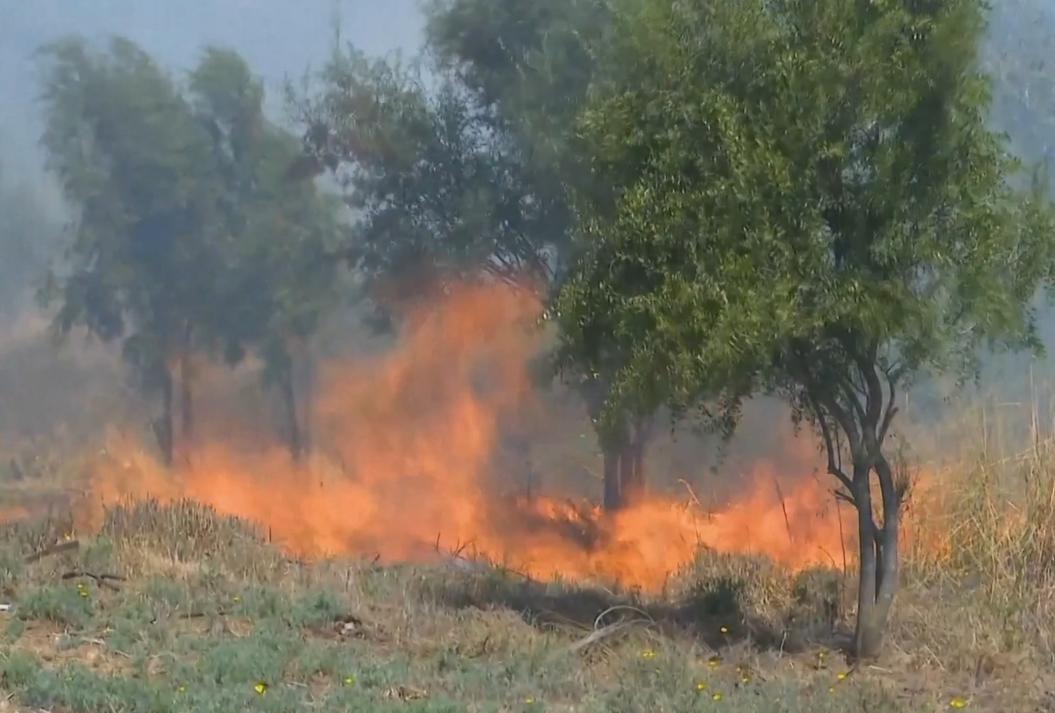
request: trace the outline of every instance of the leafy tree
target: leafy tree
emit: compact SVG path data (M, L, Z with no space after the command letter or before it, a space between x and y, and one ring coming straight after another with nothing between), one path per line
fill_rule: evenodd
M582 188L593 177L567 158L569 133L594 74L587 41L604 33L606 9L602 2L436 0L427 9L427 54L420 60L433 71L429 87L413 65L407 68L399 61L370 60L354 49L339 49L323 73L321 89L312 96L291 96L298 120L304 127L308 159L299 166L303 176L327 170L343 182L349 206L361 222L357 258L387 318L449 280L502 280L547 293L559 282L566 262L574 217L568 201L572 185ZM652 413L634 419L630 415L598 436L605 459L605 504L619 507L631 492L642 488L644 454ZM566 372L569 380L584 398L593 417L599 415L608 375ZM539 369L548 381L553 372Z
M166 463L174 457L174 372L177 364L188 364L199 325L206 324L217 303L212 289L222 231L217 231L213 160L208 137L197 122L174 81L141 49L125 38L112 38L106 52L93 51L81 38L70 37L43 47L45 128L42 140L48 167L59 179L64 195L77 214L62 271L52 272L43 296L46 305L58 302L53 328L62 337L78 324L105 341L121 340L125 357L147 391L161 396L161 414L153 426Z
M248 348L256 351L265 359L264 384L277 390L283 405L284 430L292 456L300 457L308 447L311 378L309 342L323 318L339 298L337 263L329 257L347 241L339 219L339 199L321 193L314 182L286 182L285 171L300 153L299 139L264 117L265 91L242 57L233 51L209 47L190 77L189 88L197 119L210 135L218 173L225 226L232 237L224 257L227 268L217 289L223 308L217 311L216 335L230 364L240 360ZM303 398L297 398L297 363L305 374L302 381Z
M534 245L549 241L552 267L548 289L560 283L571 252L570 240L575 222L569 199L574 193L605 189L608 178L591 173L576 162L571 140L573 123L586 102L588 88L599 79L592 45L604 40L610 23L607 3L592 0L536 0L527 3L514 0L434 0L427 8L427 38L435 65L463 86L483 132L499 138L503 150L517 168L519 192L540 208L537 221L528 232ZM618 509L642 495L645 487L644 461L656 418L654 409L625 410L616 420L600 418L613 374L566 364L561 372L564 382L578 392L595 427L603 461L603 505L608 510ZM552 368L540 371L544 379L552 378Z
M1053 261L1052 224L1044 202L1013 191L1008 180L1017 169L1001 138L986 127L991 82L977 68L985 8L979 0L888 1L802 0L683 3L666 0L620 1L612 35L598 48L609 83L599 88L580 122L581 150L591 170L611 179L611 190L581 196L583 250L556 304L566 358L617 374L606 413L663 402L679 408L702 401L724 433L734 429L742 399L759 391L781 395L799 419L815 428L828 456L828 470L858 513L860 579L855 643L859 658L878 652L898 581L898 530L906 482L885 442L897 410L897 397L919 374L948 369L965 377L975 373L980 343L1039 348L1030 301ZM878 502L873 503L873 473L878 484Z

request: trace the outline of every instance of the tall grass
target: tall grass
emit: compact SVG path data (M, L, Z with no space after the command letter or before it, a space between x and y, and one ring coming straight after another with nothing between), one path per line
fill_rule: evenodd
M919 465L905 518L904 589L897 628L904 646L935 652L933 657L944 666L981 666L985 657L1014 655L1048 667L1055 662L1055 435L1051 428L1055 418L1044 414L1054 392L1038 389L1030 378L1030 397L1013 403L989 395L957 404L960 417L914 429L915 434L930 433L930 441L915 438Z

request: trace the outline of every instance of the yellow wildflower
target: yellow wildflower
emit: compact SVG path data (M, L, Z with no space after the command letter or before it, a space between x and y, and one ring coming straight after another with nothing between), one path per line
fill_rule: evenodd
M656 652L653 650L645 650L641 652L641 657L644 659L652 659L656 657Z
M267 691L268 687L267 682L259 681L254 685L254 689L257 694L262 695Z
M712 700L716 702L721 701L722 699L722 694L719 692L715 692L717 693L712 694Z
M706 683L702 681L697 681L695 685L696 690L700 692L704 691L706 688Z
M354 686L356 682L354 676L346 676L343 680L343 685L348 686Z
M966 707L967 703L963 698L958 697L954 697L950 700L949 705L950 707L956 709L962 709Z

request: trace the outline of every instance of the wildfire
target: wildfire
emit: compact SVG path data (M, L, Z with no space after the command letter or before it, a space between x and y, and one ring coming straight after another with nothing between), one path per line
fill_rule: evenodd
M480 553L538 578L615 579L628 586L657 589L703 546L726 552L763 554L792 568L843 563L850 509L838 510L824 480L813 477L816 455L811 444L793 441L779 468L772 462L757 464L746 475L747 495L712 513L703 504L653 496L611 516L553 497L511 498L496 492L493 478L502 418L535 407L526 363L539 349L539 334L528 327L539 311L531 298L498 287L460 287L442 305L417 311L393 351L377 358L330 365L321 370L315 414L317 453L310 463L295 466L279 446L249 452L217 441L196 447L189 464L171 473L128 443L110 449L118 457L93 475L93 500L107 504L134 497L189 498L209 504L221 512L262 523L286 549L304 556L377 554L386 560L428 561L453 548ZM780 490L790 470L796 485Z

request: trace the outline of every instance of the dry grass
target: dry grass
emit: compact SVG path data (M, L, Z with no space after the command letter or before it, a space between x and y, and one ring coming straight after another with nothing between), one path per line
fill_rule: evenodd
M72 480L60 465L0 486L0 501L27 507L52 498L42 516L20 520L0 530L0 596L14 608L1 616L0 666L8 709L73 711L390 710L441 711L680 711L711 707L733 711L847 711L900 712L947 709L955 698L974 711L1055 711L1055 441L1044 436L1031 405L1025 423L1004 430L1029 434L1017 443L967 430L972 448L922 470L906 514L902 585L884 659L843 679L846 663L836 649L853 618L853 572L813 571L793 575L765 560L702 552L662 596L644 597L612 589L534 582L486 562L382 567L370 562L303 562L284 556L257 529L193 503L139 503L109 510L100 529L75 549L25 563L24 558L68 537L72 524L67 498L50 495ZM124 579L114 591L90 578L61 578L70 571L120 574ZM980 409L964 409L966 422L985 422Z

